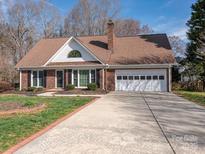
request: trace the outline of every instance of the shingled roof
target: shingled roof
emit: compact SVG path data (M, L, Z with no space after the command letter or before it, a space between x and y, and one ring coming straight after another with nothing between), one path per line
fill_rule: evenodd
M175 63L175 59L173 54L166 34L151 34L147 35L140 35L133 37L114 37L114 47L113 51L108 50L107 37L106 35L102 36L89 36L77 37L75 38L91 51L99 60L105 64L114 65L142 64L171 64ZM43 39L38 42L28 53L16 66L18 68L35 67L39 67L44 65L57 51L57 50L61 48L69 38L56 38L54 39Z

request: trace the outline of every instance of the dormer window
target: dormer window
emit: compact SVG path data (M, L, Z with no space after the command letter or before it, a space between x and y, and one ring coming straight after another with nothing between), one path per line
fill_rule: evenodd
M82 57L81 53L77 50L73 50L69 52L68 57L69 58L77 58Z

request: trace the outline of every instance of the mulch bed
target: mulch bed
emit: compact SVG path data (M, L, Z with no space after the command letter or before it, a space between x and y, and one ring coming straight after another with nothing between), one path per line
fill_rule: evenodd
M16 114L21 113L33 113L42 111L46 106L47 105L43 103L39 103L34 106L29 106L31 107L25 106L23 104L16 102L1 102L0 105L0 116L4 116Z
M72 94L87 95L101 95L106 94L106 91L101 89L97 89L96 91L92 91L87 89L73 89L75 90L61 91L56 92L56 94Z
M20 95L33 96L37 96L35 95L43 93L46 91L41 91L37 92L33 93L35 92L23 91L9 90L8 91L0 92L0 95Z
M15 102L3 102L1 103L0 104L0 111L5 111L17 109L21 109L24 108L23 104Z

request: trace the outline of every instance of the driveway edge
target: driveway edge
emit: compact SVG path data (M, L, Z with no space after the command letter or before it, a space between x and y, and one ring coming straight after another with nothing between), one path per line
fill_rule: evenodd
M11 154L15 152L22 147L32 141L45 133L59 124L65 120L69 118L83 109L92 104L98 99L99 99L99 97L95 97L95 98L91 100L91 101L80 107L76 109L70 113L64 116L59 119L58 119L46 127L36 133L25 139L19 143L18 143L12 147L7 150L8 151L3 152L3 154Z

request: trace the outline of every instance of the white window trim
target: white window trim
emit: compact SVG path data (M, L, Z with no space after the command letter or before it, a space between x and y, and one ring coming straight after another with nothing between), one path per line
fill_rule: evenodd
M63 73L63 82L62 86L63 84L62 88L64 88L64 70L60 70L62 69L58 70L55 70L55 88L60 88L62 87L57 87L57 71L62 71Z
M73 79L74 76L73 71L76 70L77 70L77 75L78 81L77 86L74 87L77 88L87 88L87 86L80 86L80 82L79 77L80 77L79 72L81 70L89 70L89 83L91 83L91 70L95 70L95 84L97 79L96 78L96 69L88 69L84 68L86 69L72 69L72 76L71 74L72 79L71 82L73 86L74 84L74 77Z
M21 92L22 89L22 71L20 69L20 81L19 84L20 82L19 88Z
M36 88L43 88L43 86L39 86L39 71L44 71L44 70L33 70L31 71L31 87L36 87ZM33 73L34 71L37 71L37 86L33 86ZM46 80L44 79L44 76L43 76L43 80ZM43 75L45 75L43 74Z

